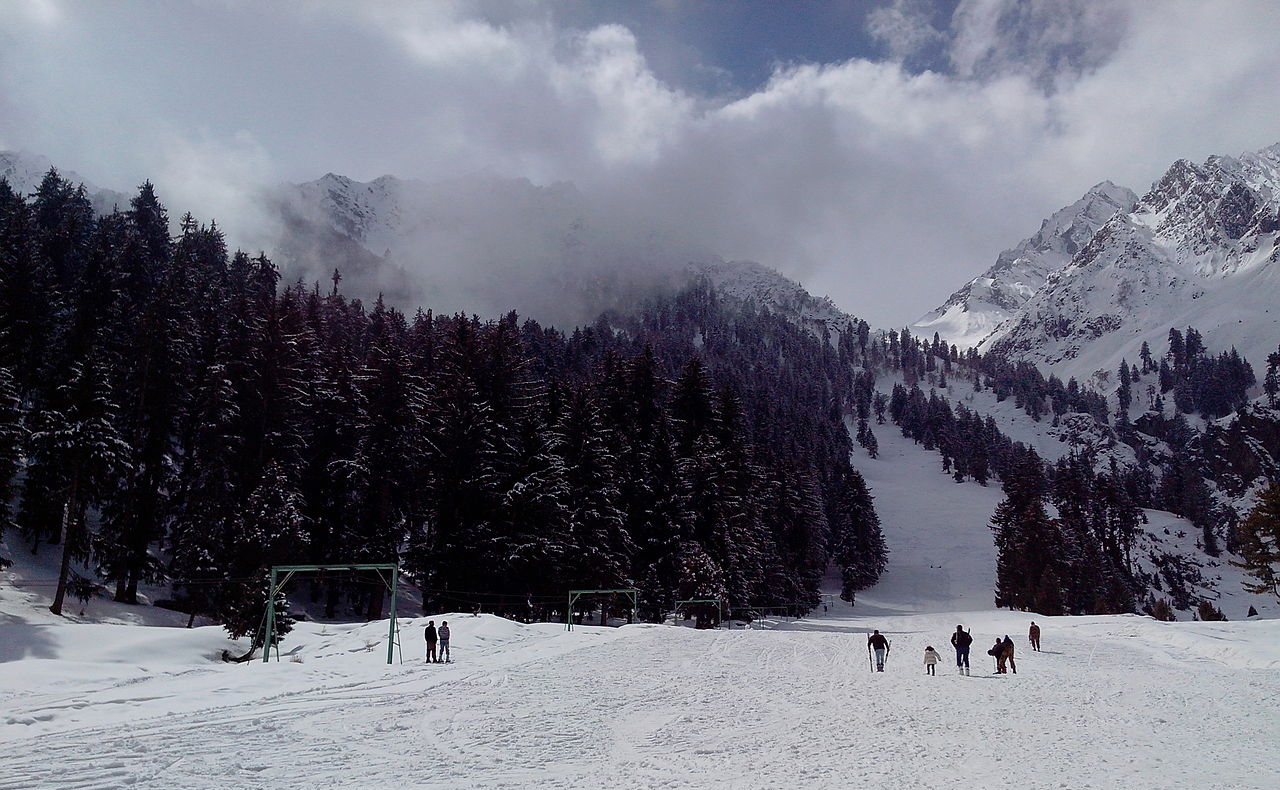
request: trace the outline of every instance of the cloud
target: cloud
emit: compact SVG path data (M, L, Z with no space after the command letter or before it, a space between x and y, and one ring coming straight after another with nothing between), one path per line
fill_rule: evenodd
M572 180L601 217L671 229L728 257L756 259L798 277L879 326L908 324L991 263L998 252L1034 232L1041 219L1108 177L1142 192L1173 160L1260 148L1280 140L1280 97L1271 89L1280 61L1272 32L1280 27L1280 5L1264 2L1108 3L962 0L953 14L918 2L895 2L870 15L869 26L891 57L781 65L755 89L718 98L692 93L658 77L646 57L646 28L610 24L567 28L543 2L262 4L225 0L188 6L180 19L159 4L57 6L46 19L7 10L0 29L0 140L45 154L105 186L170 180L170 209L252 228L258 206L236 199L239 183L312 179L329 170L365 180L387 173L436 181L485 173L543 184ZM440 261L409 261L409 266L440 267Z
M1028 76L1040 86L1051 90L1097 68L1109 60L1124 39L1133 8L1124 3L1105 3L1053 0L963 0L953 16L950 56L956 74L962 77L988 78L1016 74Z
M898 61L907 61L949 40L947 33L935 27L932 20L934 9L928 0L894 0L893 4L876 9L869 14L867 24L869 32L886 45L892 58Z

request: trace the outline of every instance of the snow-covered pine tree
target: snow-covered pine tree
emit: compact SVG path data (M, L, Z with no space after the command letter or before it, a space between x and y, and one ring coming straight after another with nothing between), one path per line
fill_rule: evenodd
M22 455L22 449L26 442L26 432L23 424L20 403L12 375L8 368L0 364L0 538L12 525L10 506L13 494L12 481L18 470ZM7 565L8 560L0 555L0 567Z
M835 481L836 499L829 521L831 530L832 562L840 569L842 578L841 599L852 602L857 591L867 588L876 582L886 566L888 553L879 528L879 520L874 509L873 498L860 473L853 469L841 470Z
M106 337L116 363L114 372L116 392L120 403L119 431L131 448L129 462L102 512L103 555L99 558L107 579L116 582L115 601L136 604L138 583L159 581L163 574L162 565L148 553L152 542L162 537L165 494L173 489L175 469L173 461L180 409L190 385L189 355L198 343L186 293L186 274L175 265L166 212L149 182L142 185L128 212L130 235L119 269L119 298L114 302Z
M232 639L250 635L254 638L247 655L266 643L260 630L266 605L266 590L269 581L268 570L272 566L294 562L305 556L307 531L301 500L292 477L281 463L273 462L266 469L261 483L245 502L243 516L234 523L237 528L229 543L230 571L234 578L253 580L229 588L220 613L225 628ZM276 625L274 638L278 639L292 630L293 619L288 615L288 603L282 592L276 600Z
M226 376L226 362L216 357L204 374L193 400L191 412L193 426L183 459L169 520L169 542L172 553L169 569L176 593L189 612L189 628L197 614L217 615L226 591L219 582L233 576L233 541L240 533L241 503L232 466L241 438L234 432L238 422L232 385Z
M56 472L47 493L60 505L62 557L56 592L50 610L61 615L72 559L83 560L89 554L91 538L85 524L85 510L100 502L111 479L127 461L129 449L114 427L115 410L104 366L94 358L72 367L71 378L55 392L48 405L35 416L32 437L32 461Z
M566 412L559 428L568 487L568 545L566 580L577 588L612 589L631 587L630 567L634 546L625 529L625 516L619 506L620 494L616 484L617 460L611 451L599 410L591 394L582 387L571 394Z

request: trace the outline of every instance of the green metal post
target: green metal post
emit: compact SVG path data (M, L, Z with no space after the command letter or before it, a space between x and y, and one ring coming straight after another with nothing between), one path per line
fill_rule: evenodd
M387 662L389 665L393 663L393 649L396 639L396 627L397 623L396 610L396 597L398 578L398 569L392 569L392 578L390 588L390 618Z
M276 583L276 569L272 567L270 573L267 601L267 611L266 624L264 636L264 654L263 663L269 662L271 646L274 634L275 606L274 602Z

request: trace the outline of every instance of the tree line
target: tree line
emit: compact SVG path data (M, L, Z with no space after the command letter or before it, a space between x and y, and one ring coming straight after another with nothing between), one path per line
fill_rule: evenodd
M234 635L253 634L265 603L265 568L275 563L400 562L433 606L494 594L515 615L567 588L638 588L642 618L659 619L676 598L720 598L736 606L785 604L800 612L818 603L818 585L830 562L842 571L846 596L876 580L887 556L869 491L849 462L850 439L843 420L855 398L838 350L766 311L724 302L704 283L568 333L511 314L495 319L417 311L412 317L378 301L370 307L341 293L339 272L325 285L284 284L269 258L228 252L221 230L185 215L172 236L167 212L148 182L125 209L96 218L83 191L50 171L30 199L0 182L0 528L15 529L32 552L56 546L63 557L54 611L77 582L72 565L87 566L118 602L137 602L139 584L172 583L179 607L223 621ZM355 608L369 619L381 616L382 590L331 575L308 584L304 592L330 616Z

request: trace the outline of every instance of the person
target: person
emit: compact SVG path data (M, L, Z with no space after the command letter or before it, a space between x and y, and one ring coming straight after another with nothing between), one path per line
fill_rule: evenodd
M1003 644L1000 638L996 637L993 646L986 652L995 659L996 663L995 673L1002 674L1006 672L1005 663L1003 656Z
M1007 665L1008 670L1012 670L1013 674L1017 674L1014 659L1015 646L1013 640L1006 634L1000 645L1001 659L1001 663Z
M429 663L437 661L437 650L438 632L433 620L430 620L424 630L425 631L426 651L426 661Z
M1029 630L1029 641L1033 650L1036 651L1040 651L1040 627L1032 620Z
M972 641L972 637L970 633L965 631L962 625L957 625L955 633L952 634L950 641L956 652L956 661L959 674L969 675L969 652Z
M447 621L443 621L438 630L439 644L439 658L441 662L447 663L451 663L450 648L450 630Z
M868 646L874 649L877 671L883 672L885 658L889 649L889 642L878 630L874 630L872 635L868 637Z
M940 662L941 656L931 645L925 648L924 659L924 663L926 667L926 673L929 675L936 675L936 664Z

